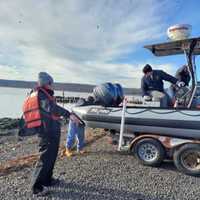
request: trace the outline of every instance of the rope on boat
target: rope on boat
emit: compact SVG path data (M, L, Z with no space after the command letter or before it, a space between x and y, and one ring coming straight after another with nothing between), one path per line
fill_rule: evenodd
M140 114L148 111L156 114L167 114L177 112L176 110L166 112L162 113L164 112L158 112L154 111L151 109L148 108L141 111L135 112L130 112L126 109L125 113L126 112L128 114L135 115L136 114ZM107 113L117 112L122 110L122 108L115 110L110 110L108 109L109 112Z
M157 112L152 110L148 110L151 112L157 114L168 114L178 112L177 110L170 111L164 112Z
M178 113L182 114L186 116L191 116L191 117L195 116L193 117L197 116L196 117L200 116L200 114L189 114L179 110L175 110L164 112L158 112L148 108L146 109L145 109L141 111L133 112L129 112L126 108L126 111L125 111L127 114L134 115L143 113L148 111L155 114L169 114L177 112ZM107 109L108 111L108 113L107 114L120 111L123 109L121 107L120 109L114 110Z
M174 112L180 113L186 116L190 116L193 117L194 116L195 117L200 116L200 114L189 114L179 110L176 110L164 112L158 112L151 109L147 109L137 112L132 113L127 111L126 109L126 113L131 114L138 114L143 113L148 111L155 114L167 114L176 113Z
M149 110L148 109L144 109L144 110L132 113L127 111L128 110L125 111L126 113L131 115L140 114L145 112Z

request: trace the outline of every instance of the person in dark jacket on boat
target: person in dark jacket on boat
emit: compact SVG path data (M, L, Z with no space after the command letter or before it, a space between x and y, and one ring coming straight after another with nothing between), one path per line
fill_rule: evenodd
M178 80L179 81L184 83L184 86L189 86L190 78L191 80L189 69L188 71L188 67L187 65L183 65L183 66L179 68L176 72L175 76ZM177 90L177 86L173 84L168 88L167 92L172 100L173 101L175 101L175 95Z
M150 100L152 97L152 93L153 91L157 91L162 94L163 94L163 97L161 97L161 107L168 107L170 104L170 100L169 96L165 93L164 89L164 85L163 81L167 81L177 85L180 87L184 86L184 83L180 81L176 78L172 76L161 70L153 70L151 66L148 64L146 64L143 69L144 76L143 77L141 81L141 85L142 95L144 98L144 100Z
M77 139L77 153L82 154L86 151L84 151L84 147L85 129L85 125L82 123L75 123L77 122L70 119L68 129L66 143L66 148L64 154L65 156L70 157L73 155L72 150L73 144L74 146L75 139ZM89 96L86 101L84 98L80 98L77 103L76 106L83 106L92 105L96 104L95 100L93 96Z
M73 117L73 121L79 122L79 120L67 110L63 108L56 104L54 97L53 83L53 79L48 73L44 72L40 72L38 76L38 87L32 91L32 92L27 98L24 103L23 109L23 113L25 120L27 128L35 129L35 132L37 132L40 139L39 148L40 156L35 168L32 179L32 184L31 186L33 194L37 194L42 192L45 187L51 186L57 184L60 180L52 178L54 166L57 156L59 147L60 135L60 126L59 117L62 116L65 118Z
M183 66L179 68L176 72L175 77L180 81L184 82L185 86L189 86L190 78L191 80L189 69L188 71L188 67L187 65L183 65Z

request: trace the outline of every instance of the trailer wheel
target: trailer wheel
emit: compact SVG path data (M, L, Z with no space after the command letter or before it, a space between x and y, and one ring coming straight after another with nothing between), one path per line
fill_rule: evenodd
M163 160L165 156L165 150L161 143L158 140L150 138L146 138L138 141L134 146L133 151L138 160L144 165L151 166L156 166L160 165Z
M175 166L176 164L177 169L181 171L186 174L194 176L200 176L200 144L195 144L189 143L191 144L186 144L175 150L173 157L174 161Z

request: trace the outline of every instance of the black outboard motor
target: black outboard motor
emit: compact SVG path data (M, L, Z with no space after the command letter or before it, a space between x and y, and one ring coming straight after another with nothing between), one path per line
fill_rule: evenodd
M123 90L120 84L114 84L107 82L109 83L104 83L100 85L95 87L93 90L93 94L95 98L99 103L100 104L104 106L117 106L122 102L123 98Z
M114 84L115 88L116 86L117 94L116 105L118 105L122 102L124 98L124 94L123 89L121 85L117 83L118 84Z

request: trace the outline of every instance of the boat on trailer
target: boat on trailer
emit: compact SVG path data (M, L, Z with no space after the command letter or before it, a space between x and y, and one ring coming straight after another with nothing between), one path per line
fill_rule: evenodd
M139 135L141 133L155 134L172 137L191 139L200 139L200 110L196 104L195 106L193 102L197 102L200 97L200 83L197 82L196 73L195 57L200 54L200 38L192 38L181 40L144 46L156 56L165 56L181 54L185 54L188 66L191 76L191 86L187 88L180 88L177 93L176 100L179 104L179 107L162 108L158 106L148 104L142 105L127 106L125 112L125 119L124 130L128 133ZM92 105L88 106L74 107L73 111L77 116L83 120L86 126L94 128L102 128L119 132L121 123L122 110L122 106L107 107L96 105Z

